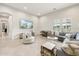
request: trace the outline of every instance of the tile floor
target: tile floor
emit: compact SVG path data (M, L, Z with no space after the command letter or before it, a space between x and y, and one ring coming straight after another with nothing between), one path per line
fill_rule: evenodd
M37 36L34 43L30 44L26 44L24 45L21 40L12 40L8 39L2 40L0 38L0 56L40 56L40 48L42 44L46 42L46 38L43 38L39 36Z

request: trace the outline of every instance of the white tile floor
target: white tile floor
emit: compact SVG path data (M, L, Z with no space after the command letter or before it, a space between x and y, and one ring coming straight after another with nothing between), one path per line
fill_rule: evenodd
M37 36L35 42L31 44L25 44L27 45L21 44L23 43L19 40L9 40L11 39L1 40L0 38L0 56L40 56L40 50L41 44L45 43L46 42L46 38L42 38Z

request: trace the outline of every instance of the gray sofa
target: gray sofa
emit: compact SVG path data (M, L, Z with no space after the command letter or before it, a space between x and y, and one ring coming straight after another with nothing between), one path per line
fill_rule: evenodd
M68 34L68 36L64 41L62 47L58 49L57 50L57 56L79 56L79 32L75 33L74 33L69 36Z

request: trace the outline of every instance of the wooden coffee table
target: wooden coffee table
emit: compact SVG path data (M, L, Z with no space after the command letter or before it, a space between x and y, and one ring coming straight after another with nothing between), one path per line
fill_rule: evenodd
M55 55L54 51L56 46L54 46L56 45L50 42L47 42L41 46L41 55L44 56L54 56Z

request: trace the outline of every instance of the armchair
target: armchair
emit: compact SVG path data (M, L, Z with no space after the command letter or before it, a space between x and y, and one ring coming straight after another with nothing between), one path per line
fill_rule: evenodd
M34 33L32 36L32 32L30 35L29 32L27 36L27 34L23 34L23 40L22 40L24 44L29 43L33 43L35 40Z

